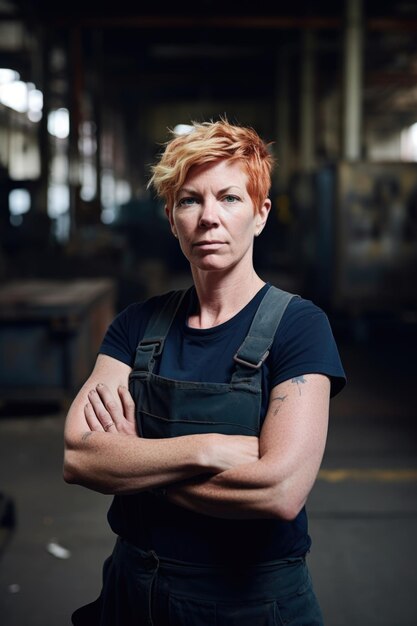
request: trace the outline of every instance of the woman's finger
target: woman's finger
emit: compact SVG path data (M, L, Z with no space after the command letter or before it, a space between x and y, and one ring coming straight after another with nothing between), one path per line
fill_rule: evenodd
M118 387L119 398L120 397L123 409L123 413L126 420L132 424L136 424L135 415L135 405L132 397L130 393L128 388L122 385Z
M116 400L112 393L106 385L99 383L96 387L96 391L99 398L102 404L103 408L106 412L110 419L107 423L113 422L117 429L121 426L123 426L124 418L120 405Z
M84 407L84 414L87 424L91 431L104 431L103 427L101 423L98 419L90 402L88 402Z
M95 388L89 392L88 397L93 410L96 417L100 423L103 429L107 432L113 424L116 424L116 420L115 420L113 415L109 412L97 390Z

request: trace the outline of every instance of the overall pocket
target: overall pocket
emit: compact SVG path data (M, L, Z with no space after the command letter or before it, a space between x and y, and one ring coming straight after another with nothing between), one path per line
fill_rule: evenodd
M260 391L252 388L235 388L228 384L196 383L170 380L153 375L143 379L133 379L132 388L136 402L136 417L140 435L147 438L162 438L193 434L216 433L232 435L243 435L258 436L260 429L260 412L261 396Z

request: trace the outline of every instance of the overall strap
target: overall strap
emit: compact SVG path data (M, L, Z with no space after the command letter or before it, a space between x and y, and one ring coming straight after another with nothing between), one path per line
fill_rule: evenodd
M155 357L159 356L162 352L165 340L173 321L182 302L187 290L179 290L168 293L166 298L161 307L158 308L151 317L145 330L145 334L137 346L134 365L134 369L143 371L152 372L155 364Z
M299 296L271 286L266 293L259 306L253 320L247 336L239 348L234 357L236 364L236 368L231 381L235 382L239 379L254 375L260 371L262 365L268 356L270 348L274 340L275 335L284 313L291 299Z

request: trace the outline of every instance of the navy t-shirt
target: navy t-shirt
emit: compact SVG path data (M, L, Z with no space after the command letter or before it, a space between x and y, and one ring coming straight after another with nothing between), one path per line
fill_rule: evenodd
M194 513L166 502L160 502L150 494L142 493L131 496L115 496L108 515L110 525L113 531L145 549L153 549L161 556L199 563L215 563L242 559L246 562L260 562L305 554L310 546L305 508L292 522L268 519L246 520L226 520ZM190 328L187 323L188 316L197 311L198 300L194 288L189 290L171 327L154 372L164 377L177 380L229 383L234 367L233 357L246 336L255 313L268 288L267 283L239 313L224 323L209 329ZM328 376L331 383L331 396L337 394L347 382L329 322L324 312L310 301L300 298L292 298L281 321L268 357L263 365L261 423L266 414L271 389L280 382L309 373L320 373ZM133 367L136 348L143 335L150 317L164 299L163 295L153 297L144 302L131 304L116 317L108 329L99 351Z

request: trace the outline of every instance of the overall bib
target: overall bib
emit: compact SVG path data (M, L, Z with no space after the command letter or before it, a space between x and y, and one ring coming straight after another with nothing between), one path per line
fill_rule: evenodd
M218 566L178 561L157 555L153 549L151 535L154 514L175 524L175 508L154 493L146 492L125 500L132 505L131 512L126 507L126 514L140 518L141 538L140 546L125 538L118 538L113 554L104 564L103 589L99 600L83 609L90 624L105 626L126 626L147 624L157 626L274 626L286 624L317 626L322 624L320 611L312 589L309 573L303 556L256 564L251 563L234 565L232 556L224 554ZM154 373L156 361L161 354L172 322L187 291L172 292L165 305L150 321L136 352L134 367L130 375L129 389L135 401L138 432L144 438L162 438L204 433L258 436L262 425L260 421L262 368L285 310L293 295L270 286L259 306L246 337L234 357L235 366L230 383L212 383L171 380ZM207 518L207 524L216 524L216 518ZM243 525L245 520L231 521Z
M162 352L169 329L186 291L174 292L154 320L150 320L144 336L137 348L134 367L130 375L130 392L135 401L137 426L140 436L147 438L162 438L193 434L210 433L259 436L260 431L261 385L262 365L269 353L275 334L292 294L270 287L258 308L247 336L234 357L236 366L230 383L214 383L179 381L168 379L153 373L156 360Z

